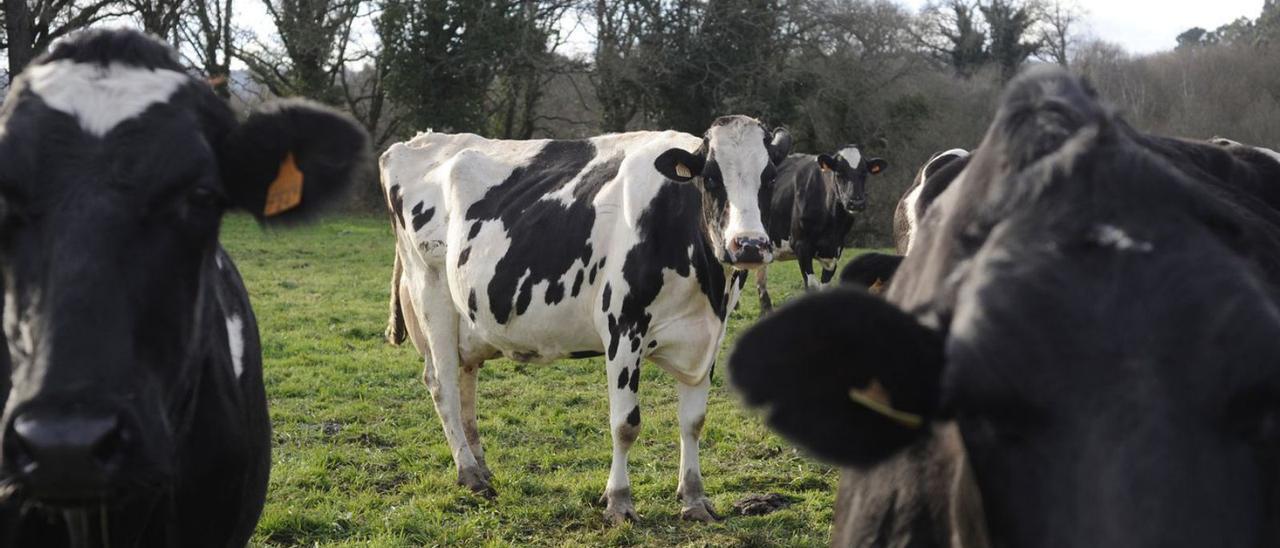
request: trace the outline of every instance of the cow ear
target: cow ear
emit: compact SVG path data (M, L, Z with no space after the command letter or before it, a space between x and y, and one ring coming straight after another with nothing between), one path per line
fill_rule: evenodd
M821 170L826 171L835 170L837 165L835 158L827 154L820 154L816 160Z
M668 179L679 182L687 182L700 175L705 167L705 157L680 148L672 148L659 155L654 163L655 169Z
M875 175L881 174L888 166L887 162L880 158L873 158L867 161L867 168L870 174Z
M778 165L785 160L790 153L792 146L792 138L788 130L780 126L774 130L773 138L768 147L770 159L773 164Z
M860 255L849 262L842 270L840 276L840 283L863 288L877 295L890 281L904 258L903 256L873 252L869 252Z
M354 178L362 176L369 163L368 138L364 130L350 118L325 107L299 100L287 100L265 105L254 112L229 135L223 144L221 153L222 173L229 196L235 205L248 211L261 221L286 222L305 219L342 199Z
M928 435L928 423L937 406L943 363L943 337L891 304L860 289L843 287L798 298L760 321L740 336L728 362L730 379L749 406L762 409L769 427L821 459L844 465L869 465L887 458L900 449Z

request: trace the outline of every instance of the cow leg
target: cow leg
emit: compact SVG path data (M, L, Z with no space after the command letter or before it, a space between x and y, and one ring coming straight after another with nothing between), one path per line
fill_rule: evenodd
M680 431L680 467L677 494L682 506L681 519L711 522L719 519L704 491L700 469L699 450L699 442L705 419L710 383L710 374L701 383L691 386L677 382L678 398L678 415Z
M425 327L429 350L424 357L423 380L432 395L434 405L441 422L457 468L457 483L483 496L494 497L496 493L472 451L465 432L462 409L462 383L459 350L459 316L448 299L447 288L438 270L428 268L426 290L421 293L423 306L415 306L420 314L418 324Z
M764 316L768 313L772 311L773 307L770 295L769 296L767 285L767 266L762 266L755 271L756 285L759 297L760 317Z
M838 259L819 259L822 268L821 279L821 287L825 287L829 285L836 272L838 264Z
M609 359L607 364L610 408L610 426L613 450L609 478L601 501L606 507L604 514L605 518L615 524L639 519L633 504L627 467L627 454L640 433L640 410L638 405L639 357L638 353L626 351L627 340L623 338L614 359Z
M802 276L805 290L816 289L818 283L814 276L813 263L813 256L806 252L797 254L797 260Z
M460 374L460 388L462 423L465 437L475 459L482 473L486 479L492 479L492 474L485 462L484 453L479 435L476 408L476 391L479 371L483 362L463 365Z

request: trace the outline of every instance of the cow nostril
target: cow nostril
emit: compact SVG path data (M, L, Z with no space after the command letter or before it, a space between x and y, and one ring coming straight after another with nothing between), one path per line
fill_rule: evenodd
M118 425L103 433L100 439L93 443L91 452L92 456L97 463L105 468L113 465L118 462L127 438L124 431Z

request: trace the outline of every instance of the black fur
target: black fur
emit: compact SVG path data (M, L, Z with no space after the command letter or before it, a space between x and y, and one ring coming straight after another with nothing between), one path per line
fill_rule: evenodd
M842 284L848 284L868 289L878 284L887 285L902 262L903 257L898 255L892 255L875 252L869 252L858 256L849 262L841 271L840 280Z

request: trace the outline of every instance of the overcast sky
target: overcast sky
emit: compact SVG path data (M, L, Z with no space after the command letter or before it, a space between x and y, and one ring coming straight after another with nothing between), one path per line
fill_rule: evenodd
M1261 12L1263 0L1076 0L1089 13L1087 24L1093 36L1123 45L1133 53L1147 53L1171 49L1176 45L1175 37L1186 29L1199 26L1211 30L1243 16L1255 19ZM901 3L916 9L925 4L925 0L897 0Z

